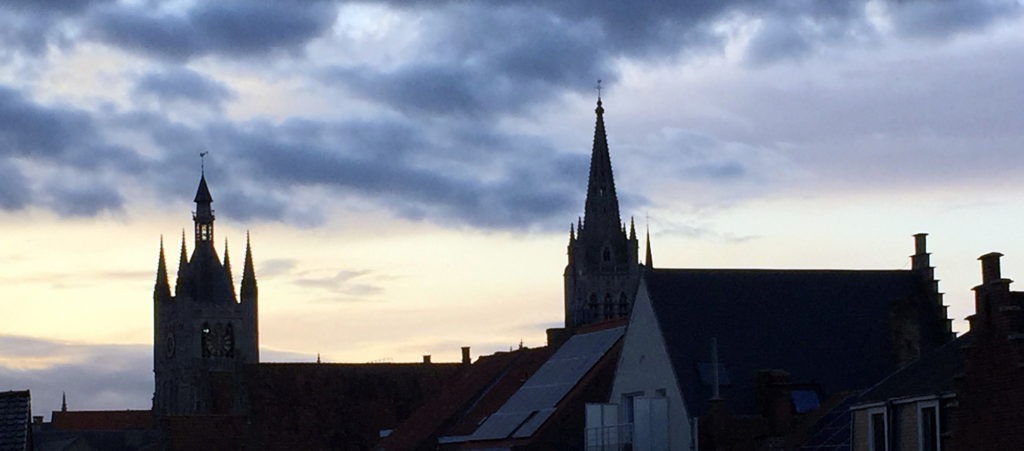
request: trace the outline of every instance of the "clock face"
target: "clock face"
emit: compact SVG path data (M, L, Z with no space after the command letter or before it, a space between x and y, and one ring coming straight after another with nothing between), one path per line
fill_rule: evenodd
M168 333L165 342L165 348L166 356L169 358L173 357L175 353L176 347L175 339L173 333Z
M234 357L234 334L232 325L229 323L225 325L220 323L216 323L212 327L204 326L202 334L203 357Z

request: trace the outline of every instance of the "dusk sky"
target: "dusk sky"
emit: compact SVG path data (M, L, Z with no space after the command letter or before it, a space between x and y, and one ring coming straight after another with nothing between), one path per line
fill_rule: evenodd
M31 389L35 415L58 409L63 390L72 409L149 409L152 390L152 293L161 235L174 273L183 228L190 235L202 151L216 215L218 249L239 267L250 230L259 284L262 361L390 362L459 360L459 346L472 346L474 357L515 346L542 346L545 328L561 325L568 228L582 213L599 78L621 211L652 235L656 267L909 269L914 233L925 232L956 331L964 332L981 272L976 257L993 250L1005 253L1003 275L1024 280L1024 16L1018 0L880 1L696 1L420 2L7 0L0 2L0 301L0 390Z

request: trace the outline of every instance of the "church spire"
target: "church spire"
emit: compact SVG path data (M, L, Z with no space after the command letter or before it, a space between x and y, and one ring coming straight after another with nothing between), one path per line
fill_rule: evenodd
M62 397L61 412L67 412L66 392L62 392Z
M618 231L620 222L619 207L615 190L609 151L603 117L604 109L599 96L596 111L596 121L590 167L587 195L583 223L587 233L612 234Z
M170 299L171 296L165 259L163 237L161 234L160 242L157 272L154 293L154 300L163 300Z
M247 231L246 240L246 247L243 274L241 284L241 299L243 302L256 300L258 296L258 289L255 274L252 255L250 235Z

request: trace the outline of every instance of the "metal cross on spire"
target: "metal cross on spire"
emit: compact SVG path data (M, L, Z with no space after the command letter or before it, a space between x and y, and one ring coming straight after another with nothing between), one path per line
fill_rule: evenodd
M205 174L205 156L210 152L208 151L203 151L205 152L200 152L199 156L201 157L201 171L204 176Z
M601 98L602 85L601 87L602 80L598 78L597 83L595 88L598 94L598 100L602 99Z

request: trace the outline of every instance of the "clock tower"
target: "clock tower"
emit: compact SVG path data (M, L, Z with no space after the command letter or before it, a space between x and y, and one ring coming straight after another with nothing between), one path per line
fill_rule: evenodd
M194 247L190 258L183 233L177 278L173 296L169 283L163 243L161 239L154 295L154 368L155 386L152 409L157 416L208 414L244 414L248 407L246 392L242 379L244 365L259 363L258 344L257 289L250 242L247 238L240 296L236 296L226 240L222 264L214 246L214 211L211 206L213 200L203 173L195 198L196 208L194 214Z

